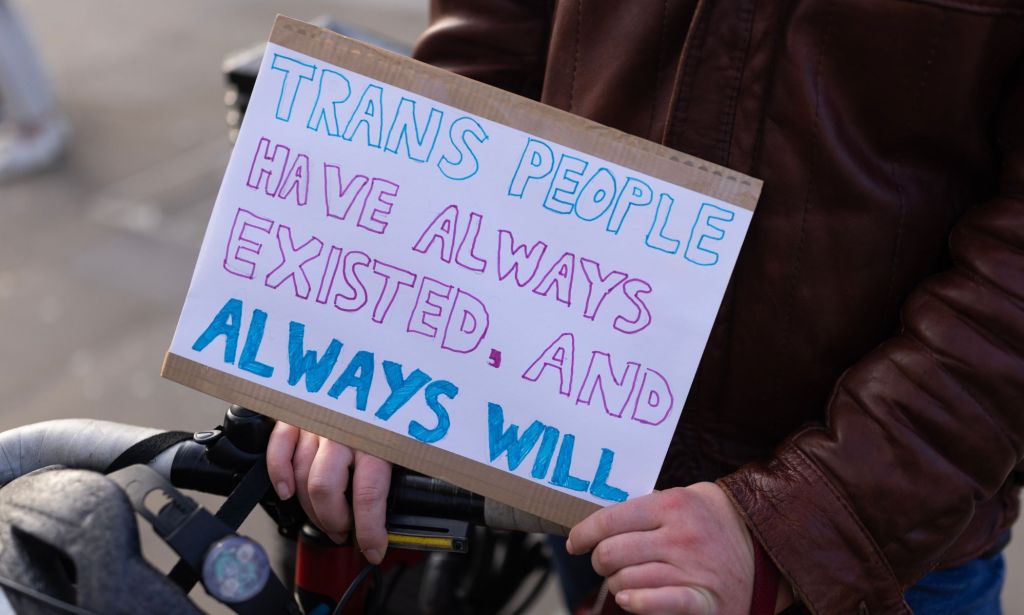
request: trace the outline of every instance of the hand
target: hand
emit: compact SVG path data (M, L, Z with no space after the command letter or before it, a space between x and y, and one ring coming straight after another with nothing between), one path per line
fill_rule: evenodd
M748 615L753 587L754 565L753 547L749 533L739 515L721 488L712 483L699 483L685 488L674 488L638 498L597 511L572 529L567 544L568 553L581 554L593 550L592 561L594 569L607 579L609 590L622 608L637 614L672 613L691 615Z
M373 564L379 564L387 548L388 541L385 527L386 505L391 475L391 464L373 456L352 449L344 445L279 421L272 432L268 445L266 459L269 476L279 497L285 500L296 494L302 507L312 522L323 530L334 542L343 543L351 529L354 512L356 541L368 561ZM345 494L349 479L349 468L354 466L352 482L352 505L350 510Z

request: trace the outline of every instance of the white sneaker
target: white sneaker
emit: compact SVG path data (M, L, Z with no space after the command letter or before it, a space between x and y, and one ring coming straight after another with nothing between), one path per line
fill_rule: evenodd
M65 151L70 138L70 126L65 118L59 117L49 121L40 128L29 134L16 132L0 136L0 182L11 180L47 168L56 162Z

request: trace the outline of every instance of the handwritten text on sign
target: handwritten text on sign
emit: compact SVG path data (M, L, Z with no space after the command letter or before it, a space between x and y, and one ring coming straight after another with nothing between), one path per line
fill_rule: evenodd
M192 360L596 503L606 504L651 491L750 220L749 211L275 45L270 45L219 195L171 351Z

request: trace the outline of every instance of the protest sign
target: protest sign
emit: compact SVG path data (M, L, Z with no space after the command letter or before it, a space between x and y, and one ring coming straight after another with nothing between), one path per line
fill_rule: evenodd
M569 526L596 508L651 492L754 210L760 181L537 103L280 16L274 26L253 94L217 200L164 370L164 376Z

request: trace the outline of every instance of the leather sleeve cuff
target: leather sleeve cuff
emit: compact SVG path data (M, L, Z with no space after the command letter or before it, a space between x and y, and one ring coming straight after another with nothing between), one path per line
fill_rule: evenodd
M858 519L846 499L832 484L822 470L790 441L769 463L747 466L717 481L744 517L754 536L763 546L803 603L812 613L912 614L902 597L902 588L880 550Z

